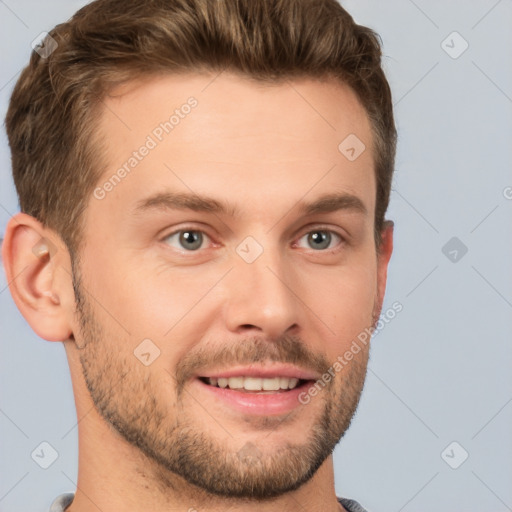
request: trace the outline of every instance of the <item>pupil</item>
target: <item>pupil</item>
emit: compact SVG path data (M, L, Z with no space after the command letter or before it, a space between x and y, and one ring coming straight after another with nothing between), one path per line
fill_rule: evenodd
M200 247L202 242L202 236L199 232L189 231L184 231L180 236L180 241L184 246L188 245L187 249L196 249Z
M312 241L315 249L323 249L327 248L330 244L330 240L331 236L330 233L324 232L319 232L314 232L310 234L310 241Z

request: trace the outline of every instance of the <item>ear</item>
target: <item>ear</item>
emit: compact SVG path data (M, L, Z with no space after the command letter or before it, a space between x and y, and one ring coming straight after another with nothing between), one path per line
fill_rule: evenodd
M45 227L35 218L23 213L17 213L8 222L2 247L2 256L9 288L12 296L20 312L38 336L49 341L65 341L72 335L69 323L70 311L65 310L74 304L74 295L71 282L71 271L68 251L58 236L51 230ZM68 270L63 266L67 261Z
M389 220L385 220L381 235L381 242L377 254L377 276L378 296L379 306L378 304L379 316L382 306L386 287L388 266L393 249L393 237L394 223Z

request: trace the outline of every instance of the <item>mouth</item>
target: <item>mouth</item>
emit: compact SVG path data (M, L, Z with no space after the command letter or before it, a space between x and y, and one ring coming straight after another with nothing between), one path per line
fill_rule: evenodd
M199 376L192 380L193 389L197 391L200 396L204 396L205 404L214 404L237 414L260 416L280 416L294 412L298 413L305 404L301 397L307 393L314 380L282 375L267 375L262 376L246 375L237 375L237 372L230 372L232 375L214 376Z
M235 376L230 378L223 377L219 378L215 377L199 377L199 380L205 384L216 388L227 389L245 393L268 394L285 393L291 390L302 387L313 380L301 379L293 377L278 376L269 378L265 378L246 376Z

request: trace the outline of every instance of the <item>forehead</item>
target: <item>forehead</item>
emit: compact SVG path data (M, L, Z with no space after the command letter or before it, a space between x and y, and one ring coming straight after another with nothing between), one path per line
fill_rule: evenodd
M248 206L264 192L269 200L295 201L309 193L334 191L358 193L371 214L375 195L373 147L370 125L365 111L351 88L335 80L297 79L272 84L258 82L227 72L216 74L194 74L166 75L124 85L111 92L105 99L98 132L107 151L101 156L107 166L97 184L101 187L110 181L111 185L101 207L114 204L121 209L136 205L144 195L167 188L216 196L232 195Z

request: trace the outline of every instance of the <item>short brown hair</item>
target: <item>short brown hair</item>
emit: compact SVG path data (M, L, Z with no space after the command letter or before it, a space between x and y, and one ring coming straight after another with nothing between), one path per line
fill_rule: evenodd
M56 26L49 34L59 45L46 59L34 50L29 64L22 72L12 94L6 119L6 127L12 154L13 174L21 209L58 233L73 255L78 253L81 243L83 214L90 195L102 172L98 163L98 142L94 137L103 99L114 86L134 79L163 73L230 70L254 79L276 82L296 77L337 78L353 89L366 111L372 126L376 182L375 242L379 244L390 193L396 146L396 136L390 88L381 66L381 49L379 37L369 28L358 25L336 0L97 0L82 8L67 22Z

